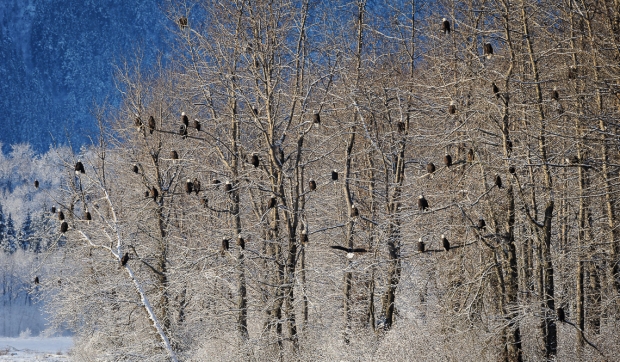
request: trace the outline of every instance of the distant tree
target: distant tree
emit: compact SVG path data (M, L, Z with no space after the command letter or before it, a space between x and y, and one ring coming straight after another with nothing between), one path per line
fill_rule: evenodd
M26 218L23 222L20 230L17 237L19 246L22 250L27 251L31 251L34 246L32 243L32 239L34 232L32 226L32 217L30 212L27 212Z
M57 240L56 235L58 226L56 223L57 215L49 212L45 207L44 210L38 211L31 215L31 225L30 229L31 233L29 245L31 251L38 253L46 250Z
M9 249L8 242L7 244L6 237L6 222L4 214L2 205L0 203L0 247L1 245L3 251L8 251Z
M14 223L10 213L7 219L5 231L4 233L5 251L12 253L16 251L18 247L18 243L17 236Z

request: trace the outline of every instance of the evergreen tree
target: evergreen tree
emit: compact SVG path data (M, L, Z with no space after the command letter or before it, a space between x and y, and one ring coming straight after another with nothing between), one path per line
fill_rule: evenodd
M32 219L31 229L32 231L32 235L30 239L30 249L36 253L38 253L46 250L54 240L54 228L57 227L54 222L54 215L44 211L41 211L36 213ZM44 210L48 210L48 208L44 206Z
M6 247L5 251L12 253L17 250L17 241L15 228L11 213L9 215L6 224L4 238Z
M22 226L18 236L18 240L19 246L25 251L32 251L33 249L32 239L33 235L32 222L32 217L30 212L28 212Z
M5 251L9 250L8 249L8 245L6 241L5 235L6 229L6 223L3 211L2 205L0 203L0 248Z

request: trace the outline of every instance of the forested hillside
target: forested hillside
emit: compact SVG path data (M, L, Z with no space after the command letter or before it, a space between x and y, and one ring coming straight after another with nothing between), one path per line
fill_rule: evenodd
M0 133L0 141L5 145L28 142L37 152L44 153L54 144L66 145L71 141L76 147L89 142L89 136L96 135L97 124L91 111L94 105L107 101L118 105L119 98L114 83L114 65L121 66L124 59L141 56L146 67L156 61L158 49L164 50L166 24L159 1L153 0L130 1L106 0L89 1L59 0L36 1L32 0L1 0L0 5L0 79L0 123L7 131Z
M171 63L147 70L130 64L117 76L123 104L101 112L102 134L86 152L60 158L65 169L54 204L66 217L54 225L67 244L50 254L46 265L57 278L41 281L39 295L45 299L56 324L70 327L77 334L76 359L163 361L171 360L334 361L338 360L431 361L614 360L619 354L620 235L617 199L620 161L618 130L620 75L620 4L616 1L546 2L523 0L452 2L378 1L374 2L228 1L171 1L165 11L174 40Z

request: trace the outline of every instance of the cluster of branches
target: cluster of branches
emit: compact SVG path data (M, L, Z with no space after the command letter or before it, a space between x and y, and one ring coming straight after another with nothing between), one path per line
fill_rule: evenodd
M169 6L170 30L179 34L170 63L147 72L127 65L117 75L124 100L121 108L102 117L111 124L76 177L68 177L61 200L68 215L67 243L60 269L63 281L49 286L53 310L79 332L89 353L157 359L216 358L210 354L227 353L227 358L296 359L322 340L352 345L368 334L378 343L396 332L402 336L430 331L445 342L407 348L448 356L510 361L578 355L604 359L614 354L615 336L601 331L617 329L618 239L616 203L618 164L617 120L620 3L610 1L551 3L516 1L418 4L414 1L376 5L360 0L351 4L277 1L185 2ZM442 31L443 16L452 25Z

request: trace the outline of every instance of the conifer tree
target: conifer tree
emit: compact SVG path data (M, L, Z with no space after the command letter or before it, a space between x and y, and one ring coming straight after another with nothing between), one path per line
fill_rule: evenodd
M2 206L0 203L0 247L3 251L7 251L9 247L5 237L6 229L6 223Z
M15 228L13 219L10 213L7 219L5 232L4 236L6 249L4 249L10 253L16 252L17 248L17 241Z
M26 218L23 223L19 232L18 236L18 240L19 246L22 250L27 251L31 251L31 239L33 235L32 222L32 217L30 212L28 212Z

